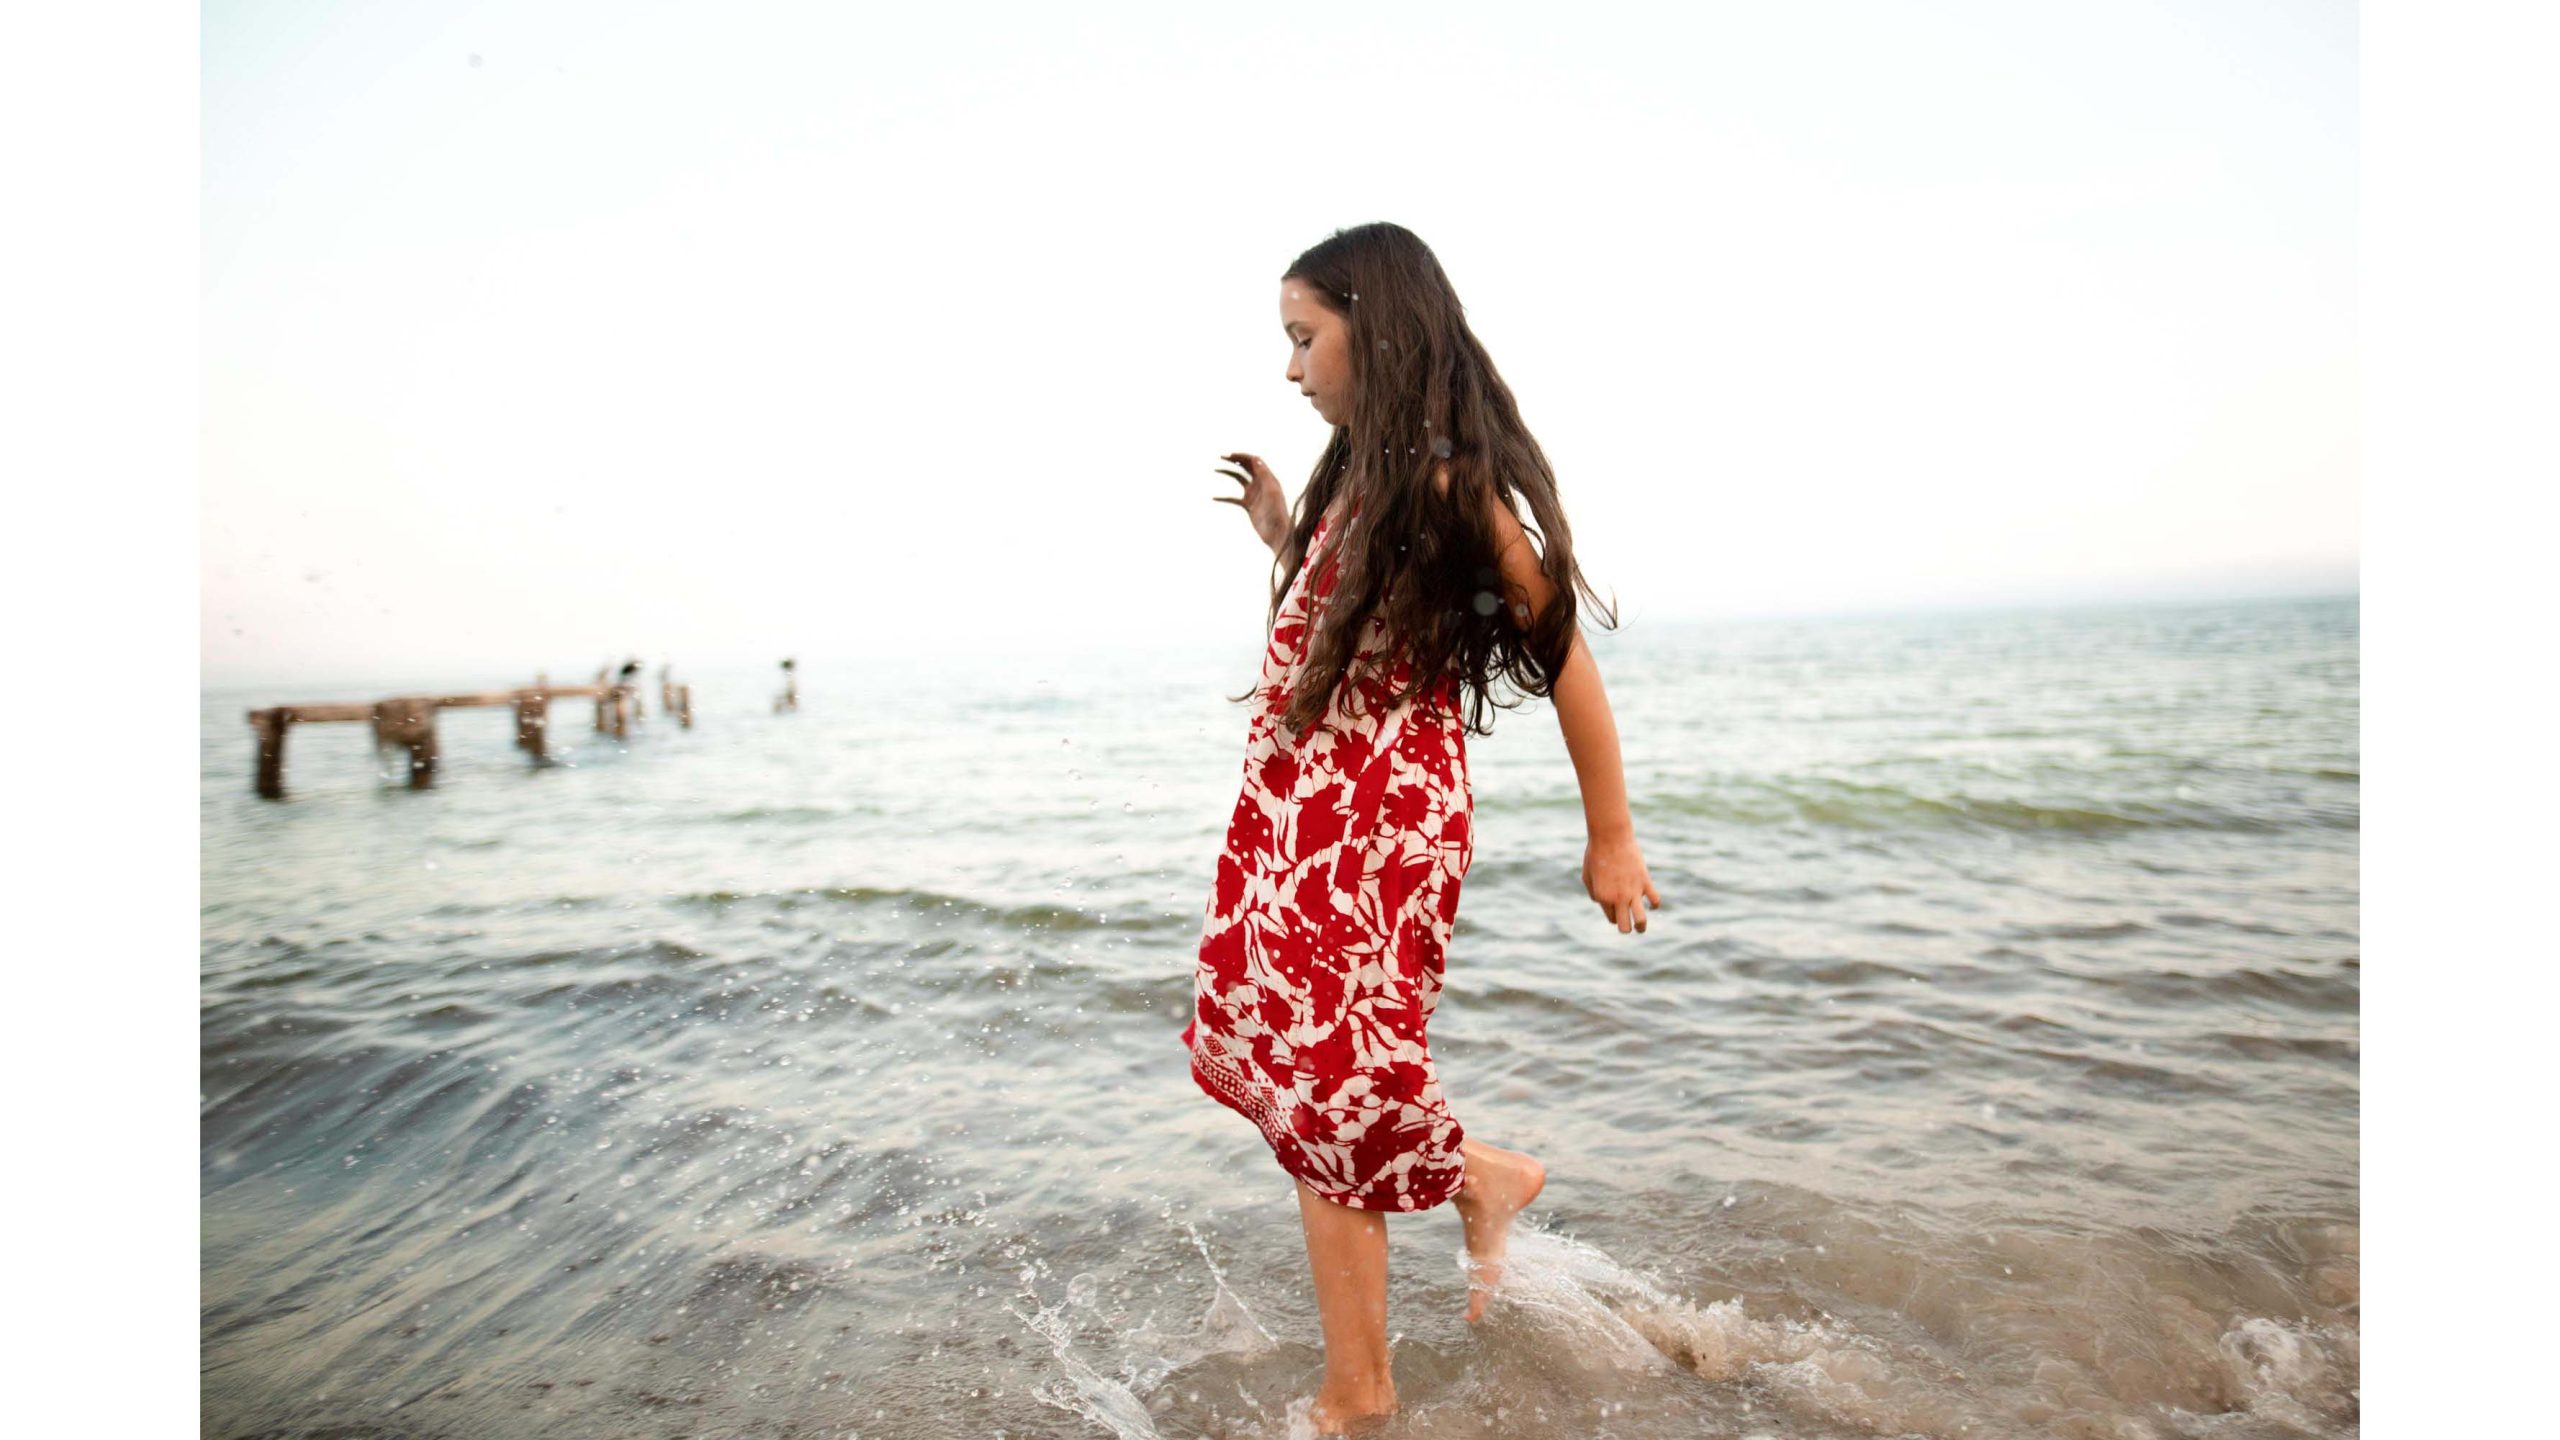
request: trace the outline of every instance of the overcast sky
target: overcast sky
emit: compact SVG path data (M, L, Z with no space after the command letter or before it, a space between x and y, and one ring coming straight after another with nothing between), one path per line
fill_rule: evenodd
M2122 597L2352 592L2357 562L2355 363L2356 16L2350 4L1425 6L250 5L211 0L203 9L203 641L208 682L487 670L491 683L630 653L699 667L823 656L1257 642L1270 561L1212 471L1222 451L1258 450L1296 491L1326 436L1284 371L1278 272L1333 227L1391 218L1432 244L1556 469L1584 567L1628 622Z

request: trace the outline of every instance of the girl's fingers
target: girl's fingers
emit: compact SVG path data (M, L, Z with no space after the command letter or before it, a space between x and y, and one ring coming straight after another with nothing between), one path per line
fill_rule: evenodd
M1243 484L1250 484L1249 478L1241 472L1223 467L1213 467L1216 472L1227 476Z
M1654 909L1661 908L1661 902L1658 890L1648 877L1645 887L1646 894Z
M1647 929L1647 919L1644 909L1645 895L1622 901L1599 901L1604 917L1622 933L1644 933Z
M1234 504L1242 507L1245 503L1237 497L1219 496L1212 496L1211 499L1216 502Z

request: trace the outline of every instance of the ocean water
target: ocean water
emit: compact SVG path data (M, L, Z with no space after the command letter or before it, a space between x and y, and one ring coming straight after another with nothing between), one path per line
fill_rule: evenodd
M770 673L698 674L692 731L653 712L626 745L556 707L554 767L524 764L503 711L446 713L439 785L409 792L357 725L297 730L282 804L253 796L250 705L377 696L256 690L202 697L201 1393L206 1436L1285 1436L1302 1433L1322 1354L1292 1185L1249 1125L1192 1086L1179 1040L1216 849L1237 790L1257 634L1208 651L1029 668L958 660L806 673L799 713L772 714ZM1581 893L1578 791L1549 706L1531 703L1469 743L1479 831L1432 1040L1454 1108L1473 1136L1543 1157L1551 1179L1515 1235L1509 1279L1483 1323L1468 1326L1453 1210L1390 1219L1396 1437L2353 1436L2358 1430L2358 614L2348 599L1629 627L1592 637L1620 727L1639 838L1665 903L1643 935L1620 935Z

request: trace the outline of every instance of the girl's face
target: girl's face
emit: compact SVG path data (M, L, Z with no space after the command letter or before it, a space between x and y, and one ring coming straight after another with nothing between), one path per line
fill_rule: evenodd
M1290 344L1290 358L1285 377L1309 397L1318 414L1330 425L1344 425L1351 410L1351 377L1347 321L1320 302L1315 286L1293 277L1281 282L1281 319Z

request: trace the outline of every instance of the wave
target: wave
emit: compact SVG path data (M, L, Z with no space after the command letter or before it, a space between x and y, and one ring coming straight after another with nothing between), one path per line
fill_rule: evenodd
M1656 814L1742 826L1807 826L1864 831L1967 829L1990 832L2089 835L2160 830L2265 833L2302 828L2355 830L2361 822L2353 805L2309 805L2297 800L2271 801L2263 811L2187 799L2087 799L2044 801L1951 792L1929 793L1907 787L1811 777L1781 779L1727 779L1688 793L1656 789L1639 798L1639 815ZM1487 800L1485 809L1562 809L1580 805L1576 794L1562 792L1519 801Z
M1653 803L1674 813L1737 823L1799 823L1855 829L1966 827L2015 832L2059 832L2085 834L2154 829L2265 831L2287 827L2269 818L2204 804L2127 801L2059 804L1957 793L1929 794L1897 786L1805 778L1780 781L1740 782L1703 794L1673 795Z
M1141 932L1198 924L1196 916L1137 910L1118 915L1045 904L998 905L923 889L832 886L745 892L718 890L669 897L672 905L720 910L743 906L759 906L787 912L804 907L836 905L903 910L918 914L946 913L1012 930Z

